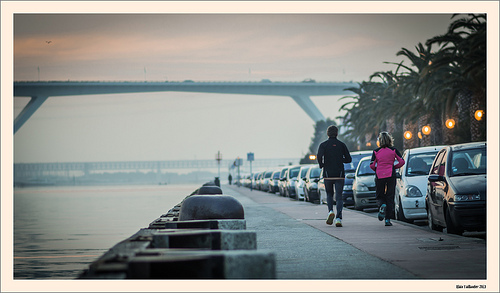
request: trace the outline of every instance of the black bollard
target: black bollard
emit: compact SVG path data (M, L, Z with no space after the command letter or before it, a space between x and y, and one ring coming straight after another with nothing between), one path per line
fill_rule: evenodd
M223 195L194 195L189 197L188 197L183 201L179 215L179 221L215 219L244 219L244 209L240 202L231 196Z

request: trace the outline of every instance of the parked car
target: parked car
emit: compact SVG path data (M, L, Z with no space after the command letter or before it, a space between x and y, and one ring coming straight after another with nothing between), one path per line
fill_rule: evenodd
M344 182L343 195L343 200L344 206L350 206L354 205L353 190L353 178L347 178L347 174L354 174L359 163L361 159L368 156L371 157L373 151L358 151L350 153L352 159L352 163L345 163L344 168L346 177Z
M295 192L295 188L297 180L301 166L299 165L295 165L297 166L291 166L288 170L286 174L285 181L285 186L286 196L291 198L295 198L296 197Z
M286 196L286 179L287 173L290 167L291 166L285 166L287 167L283 167L280 174L279 191L280 196Z
M256 187L257 190L262 190L262 185L263 179L265 172L265 171L261 172L260 172L257 178Z
M415 220L427 218L425 199L427 184L427 178L432 164L436 155L444 146L431 146L409 149L405 150L402 156L405 161L405 166L397 170L396 173L395 204L395 219L411 223Z
M272 172L272 175L269 180L269 187L268 191L271 193L274 193L279 192L279 188L280 176L281 170L276 170Z
M318 184L322 170L323 169L318 166L311 166L313 167L309 168L307 172L305 177L303 178L304 182L304 193L305 201L312 202L319 201L320 199L318 191Z
M353 180L353 190L354 208L357 210L362 210L365 208L377 207L376 195L375 178L375 172L369 167L370 163L371 157L365 157L360 160L356 170L355 174L348 174L347 177Z
M251 176L252 175L248 175L244 176L243 182L243 186L249 188L252 183Z
M252 174L252 189L257 189L257 185L259 184L257 184L259 175L261 174L259 173L256 173Z
M305 200L304 193L304 182L303 178L306 176L307 172L314 164L309 164L305 165L302 165L300 169L299 174L297 178L297 182L295 188L296 196L298 200Z
M343 194L343 202L344 206L354 206L353 189L353 180L355 172L360 160L365 157L371 157L373 151L358 151L356 152L351 152L352 162L350 163L345 163L344 166L345 173L346 175L344 183ZM325 190L323 175L321 175L321 178L318 184L320 203L326 203L326 188ZM334 205L336 204L335 196L333 197ZM346 176L351 174L353 176Z
M269 190L269 183L271 176L272 178L273 171L271 171L269 170L264 172L261 183L261 191L268 192Z
M473 143L460 144L444 147L435 157L428 178L426 199L428 224L432 230L442 231L445 227L448 233L461 235L465 231L486 231L486 142L475 142Z

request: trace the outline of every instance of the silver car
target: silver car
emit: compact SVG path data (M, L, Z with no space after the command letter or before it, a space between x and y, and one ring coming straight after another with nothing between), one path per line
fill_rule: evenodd
M303 165L300 169L299 174L295 188L296 192L297 199L300 200L305 200L304 193L304 183L305 185L304 179L306 176L308 170L313 166L316 166L313 164L309 164L307 165Z
M355 174L348 174L346 178L353 179L353 188L354 208L357 210L363 210L364 208L368 208L377 207L376 193L375 178L375 172L369 167L370 163L371 157L365 157L360 160L356 170Z

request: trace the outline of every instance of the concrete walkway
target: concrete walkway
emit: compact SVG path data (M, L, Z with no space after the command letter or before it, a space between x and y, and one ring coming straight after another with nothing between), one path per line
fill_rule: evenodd
M443 286L452 291L456 290L455 286L487 284L486 240L478 238L458 236L429 230L428 228L395 221L391 227L387 227L374 216L376 215L344 208L343 227L330 226L325 223L327 212L327 206L298 201L272 194L241 187L222 185L224 194L233 196L241 202L244 207L248 230L255 230L257 234L257 244L259 249L269 249L275 251L277 256L277 279L372 280L452 280ZM464 283L457 280L475 280Z

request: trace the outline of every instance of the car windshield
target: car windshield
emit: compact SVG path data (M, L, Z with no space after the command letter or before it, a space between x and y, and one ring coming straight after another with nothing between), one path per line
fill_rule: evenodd
M452 153L451 162L451 176L477 175L482 174L486 174L486 146L485 148L468 149L456 151Z
M270 172L266 172L265 174L265 178L271 178L273 172L271 170Z
M370 160L366 160L361 162L360 163L357 175L360 176L366 176L375 175L375 173L370 167Z
M346 173L354 173L360 160L365 157L367 156L371 156L368 154L365 154L361 155L351 155L352 159L352 162L350 163L344 163L344 168Z
M300 170L300 167L298 167L290 169L289 173L290 171L290 173L289 177L292 178L297 177Z
M319 178L321 173L321 169L319 168L314 168L311 170L310 177L311 178Z
M277 172L273 173L273 179L279 179L280 177L280 172Z
M311 167L311 166L307 167L303 167L299 170L301 170L300 173L300 178L304 178L305 177L307 172Z
M433 152L410 155L408 161L406 171L406 175L411 177L412 176L417 176L428 175L432 164L437 153L437 151Z

